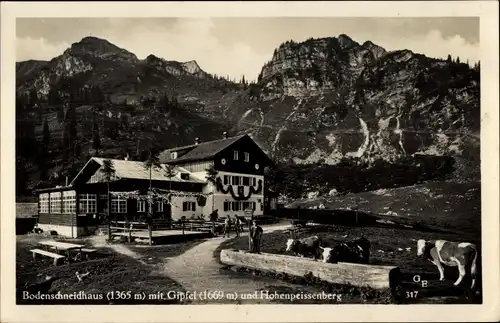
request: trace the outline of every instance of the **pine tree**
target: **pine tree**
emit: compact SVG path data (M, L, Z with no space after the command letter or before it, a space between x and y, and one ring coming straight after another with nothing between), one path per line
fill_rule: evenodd
M16 158L16 196L25 196L27 192L27 186L29 179L26 167L27 161L26 159L18 155Z
M165 166L165 175L169 180L169 190L171 190L171 180L175 175L176 177L177 172L175 168L175 166L168 164L166 165Z
M45 118L43 126L43 139L42 143L44 151L48 151L48 149L50 142L50 132L47 120Z
M149 188L149 192L152 193L152 170L153 168L157 169L162 167L159 158L159 152L157 149L150 147L148 157L144 164L144 168L149 169L149 182L150 180ZM151 195L149 200L148 198L148 224L149 240L150 246L152 243L152 220L153 214L152 205L153 201Z
M109 160L104 160L101 169L102 174L103 174L107 184L107 211L108 233L108 240L112 241L111 240L111 221L110 217L111 209L110 183L116 173L116 171L113 164L113 161Z
M64 110L64 105L60 105L57 111L57 119L59 123L62 123L64 120L65 111Z
M461 58L457 57L456 62L458 64L460 64L460 59Z
M247 83L245 79L245 77L243 74L242 79L243 89L246 90L247 88Z
M448 54L447 59L447 63L450 63L448 64L452 63L452 58L450 54Z
M149 172L149 177L150 183L149 188L151 191L152 187L152 170L155 169L162 167L159 158L159 151L156 149L151 147L148 151L148 157L144 163L144 168L146 168Z
M38 96L36 90L35 91L34 89L29 91L29 97L28 102L30 110L31 109L35 107L38 103L39 101Z
M49 154L50 134L49 127L47 121L48 120L44 120L43 129L43 135L42 139L41 150L38 155L38 163L40 174L40 180L43 180L42 181L47 179L47 173L48 171L46 163L47 158Z

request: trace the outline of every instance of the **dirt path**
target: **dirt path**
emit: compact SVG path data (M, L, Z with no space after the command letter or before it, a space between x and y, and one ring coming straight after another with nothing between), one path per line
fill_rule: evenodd
M131 250L126 246L121 244L117 244L107 243L106 240L106 236L101 236L95 235L97 236L92 236L90 240L91 244L95 247L103 247L108 248L112 250L117 253L122 254L137 260L143 264L147 264L142 260L141 259L141 255Z
M233 275L222 269L220 263L214 258L213 253L222 243L230 238L215 237L208 240L190 249L178 256L174 257L164 258L160 267L161 274L165 275L181 284L185 291L201 294L205 291L219 292L219 295L238 294L252 294L261 289L268 290L271 288L293 288L302 287L264 277L258 277L247 274L237 274ZM96 247L105 247L111 249L115 252L128 256L146 264L142 259L142 255L121 244L107 244L105 236L94 236L91 240L92 245ZM225 297L219 300L203 300L199 297L191 302L197 304L215 303L256 304L262 304L271 303L271 301L266 299L236 300L229 300ZM264 229L266 233L287 229L291 225L278 225L266 226ZM244 232L240 236L248 236L248 232Z
M236 275L232 277L226 273L221 272L221 266L213 256L213 253L222 242L229 239L218 237L209 240L190 249L186 252L169 260L165 264L164 270L166 275L180 283L187 291L200 293L206 291L223 292L225 296L229 293L253 293L260 289L267 289L268 285L281 286L293 286L289 284L269 280L262 277L256 277L244 275ZM288 228L289 225L266 226L265 231L267 233ZM263 300L233 301L241 304L248 303L270 303L269 301ZM194 303L200 304L208 302L197 299ZM225 299L224 303L234 302ZM247 233L242 233L242 236L247 236ZM213 299L209 303L214 303Z

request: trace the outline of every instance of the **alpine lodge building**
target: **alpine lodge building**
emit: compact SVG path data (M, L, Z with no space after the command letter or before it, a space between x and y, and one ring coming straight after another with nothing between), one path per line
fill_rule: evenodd
M38 227L45 231L55 231L60 235L71 237L93 234L107 214L110 205L110 220L146 222L151 207L152 220L176 221L182 219L200 219L209 220L209 216L214 210L218 211L219 218L227 215L244 217L246 208L253 209L255 217L276 209L278 201L265 190L264 175L264 168L273 162L249 135L243 135L227 138L225 132L223 139L207 142L200 142L197 138L194 144L165 150L159 154L161 167L152 167L151 171L145 167L143 162L117 159L108 159L112 164L115 171L109 183L102 169L105 158L92 157L71 181L69 185L37 190L38 198ZM216 177L207 179L207 170L213 168L216 172ZM167 164L174 171L169 174L166 170ZM111 200L108 205L108 186Z

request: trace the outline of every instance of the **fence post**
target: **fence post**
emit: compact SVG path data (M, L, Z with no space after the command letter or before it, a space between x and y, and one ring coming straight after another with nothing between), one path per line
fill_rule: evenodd
M128 234L128 236L129 244L132 240L132 234L133 224L130 224Z
M184 236L185 227L185 223L183 219L182 221L182 233Z

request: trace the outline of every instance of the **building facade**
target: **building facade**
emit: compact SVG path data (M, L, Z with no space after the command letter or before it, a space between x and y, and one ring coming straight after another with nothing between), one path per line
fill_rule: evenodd
M223 139L203 143L197 139L193 145L169 149L160 154L160 162L184 168L192 172L193 177L206 181L203 191L208 197L204 212L209 214L214 210L218 211L219 216L245 216L244 210L249 207L253 208L255 216L263 215L265 211L265 196L264 169L272 164L271 160L249 135L244 135L228 138L224 135ZM211 167L216 175L215 179L207 182L208 171Z
M247 135L243 135L204 143L197 141L192 145L165 150L160 155L161 168L151 168L151 175L142 162L124 160L108 159L116 170L109 184L103 171L104 158L92 157L68 185L46 189L38 190L38 226L44 230L53 230L62 235L74 237L93 233L108 213L108 205L110 206L110 218L116 220L146 222L150 205L153 219L177 220L182 219L209 219L210 213L217 209L219 216L245 216L244 210L251 206L256 217L270 211L274 205L265 193L264 168L270 165L271 161L259 146ZM166 173L167 165L173 169L175 175L169 178ZM144 198L154 190L154 198ZM108 204L108 184L111 200Z

